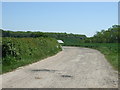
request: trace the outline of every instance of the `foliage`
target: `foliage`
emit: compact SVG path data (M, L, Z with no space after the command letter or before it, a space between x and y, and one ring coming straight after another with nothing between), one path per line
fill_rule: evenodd
M120 42L120 25L113 25L112 27L107 30L103 30L99 32L98 32L93 36L94 37L86 38L85 42L88 43L115 43Z
M69 33L71 34L63 33L51 33L45 32L47 33L43 32L33 32L29 31L25 32L19 31L15 32L11 31L6 31L2 30L3 34L1 35L4 37L15 37L19 38L28 37L26 38L33 37L33 38L40 37L49 37L54 38L59 40L63 40L66 44L75 43L81 43L85 41L83 40L87 37L84 35L75 34Z
M3 38L2 47L3 57L2 55L3 72L9 71L9 70L17 67L20 66L30 63L35 62L46 57L56 54L57 52L61 50L61 48L57 41L58 40L56 40L52 38L41 38L43 37L39 38L12 38L8 37L10 38Z

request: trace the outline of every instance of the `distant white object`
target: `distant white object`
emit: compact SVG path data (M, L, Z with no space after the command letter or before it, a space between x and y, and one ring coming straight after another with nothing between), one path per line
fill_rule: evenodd
M65 43L61 40L57 40L59 44L60 43Z

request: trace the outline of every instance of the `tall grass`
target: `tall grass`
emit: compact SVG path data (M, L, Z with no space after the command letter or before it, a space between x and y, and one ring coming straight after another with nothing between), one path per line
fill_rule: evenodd
M47 57L55 54L61 50L61 48L56 39L50 38L44 38L40 37L42 38L3 38L2 47L2 71L3 73L6 72L10 71L18 67L28 64L32 63Z

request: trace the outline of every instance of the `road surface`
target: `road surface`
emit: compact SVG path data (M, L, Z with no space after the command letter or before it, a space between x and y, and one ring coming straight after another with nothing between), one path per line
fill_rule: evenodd
M63 51L62 51L54 56L48 58L27 66L21 67L12 72L7 73L2 75L2 87L5 88L117 88L118 86L118 72L114 70L113 69L109 63L108 63L103 54L102 54L98 51L93 49L74 47L63 47Z

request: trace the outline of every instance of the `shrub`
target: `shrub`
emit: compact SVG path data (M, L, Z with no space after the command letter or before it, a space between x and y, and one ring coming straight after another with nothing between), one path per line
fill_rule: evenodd
M42 37L38 38L3 38L2 47L2 57L3 71L4 73L4 70L7 67L11 67L13 68L15 66L15 68L18 66L20 66L35 62L39 60L55 54L61 50L61 48L56 39L50 38L45 38ZM6 71L10 71L9 70L5 70ZM16 65L17 65L16 67L15 65Z

